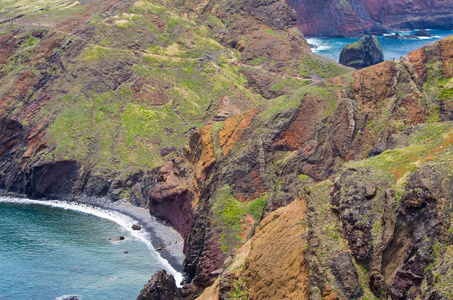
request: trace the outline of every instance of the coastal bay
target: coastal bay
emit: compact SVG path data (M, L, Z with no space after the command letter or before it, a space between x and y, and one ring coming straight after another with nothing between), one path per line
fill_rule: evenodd
M147 210L123 203L113 203L96 198L97 205L85 203L48 200L44 201L7 197L0 197L0 226L2 241L0 248L0 299L64 299L70 296L76 296L80 299L100 299L104 298L119 299L133 299L154 272L160 269L164 269L175 277L178 283L182 280L182 240L176 231L151 218ZM158 253L152 245L164 244L163 253ZM142 229L137 231L130 228L137 223Z

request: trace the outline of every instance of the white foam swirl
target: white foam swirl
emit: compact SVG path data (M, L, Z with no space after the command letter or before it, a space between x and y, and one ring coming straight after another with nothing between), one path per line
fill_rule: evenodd
M308 38L306 39L309 45L310 44L316 46L316 47L311 49L312 51L316 53L317 52L326 50L332 48L332 45L320 39L316 38Z

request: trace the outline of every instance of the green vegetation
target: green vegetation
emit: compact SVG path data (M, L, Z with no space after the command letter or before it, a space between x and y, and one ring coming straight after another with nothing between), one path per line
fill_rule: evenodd
M22 48L32 47L36 45L39 41L39 39L34 37L30 35L30 37L21 44Z
M231 292L231 299L238 300L246 300L248 299L247 292L241 289L241 282L243 282L246 280L242 278L238 280L234 280L232 286L233 284L233 288Z
M233 250L238 246L241 241L241 239L238 234L241 230L241 226L245 216L250 215L254 216L255 221L259 221L262 213L266 204L267 194L263 194L261 197L249 202L241 202L232 195L232 188L227 185L223 185L217 192L214 198L212 209L214 215L215 225L222 233L219 241L221 244L222 250L227 254L233 253Z
M434 124L428 124L424 125L410 137L409 146L402 148L384 151L382 154L371 158L359 161L347 163L346 166L354 168L363 167L371 167L385 173L393 175L397 180L410 174L418 168L423 163L447 159L453 144L453 131L452 124L448 123L438 123Z
M351 72L346 68L336 63L332 60L319 56L310 55L306 54L302 54L299 70L299 76L305 78L310 78L315 75L319 76L322 78L330 78L339 76Z

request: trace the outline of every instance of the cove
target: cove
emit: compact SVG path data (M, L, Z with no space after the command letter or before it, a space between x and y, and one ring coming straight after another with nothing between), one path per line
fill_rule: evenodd
M58 201L41 201L4 197L0 197L0 299L63 299L71 294L82 299L135 299L155 271L163 269L175 276L178 283L182 279L182 275L174 270L153 248L145 231L131 231L131 227L136 221L130 217L117 212L81 204ZM116 242L108 238L124 236L124 240Z

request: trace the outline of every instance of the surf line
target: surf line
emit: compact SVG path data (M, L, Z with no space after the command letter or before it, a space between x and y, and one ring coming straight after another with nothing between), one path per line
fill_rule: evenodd
M141 242L146 244L148 248L158 259L167 271L174 277L178 287L181 287L180 283L183 281L183 274L175 270L169 262L161 256L159 252L151 245L149 233L144 230L137 231L132 229L132 225L136 224L138 221L130 216L121 213L115 210L110 210L88 204L73 202L69 202L58 200L34 200L23 198L18 198L6 196L0 196L0 203L4 203L28 205L39 205L75 211L93 215L100 218L109 220L119 225L128 231L130 234Z

